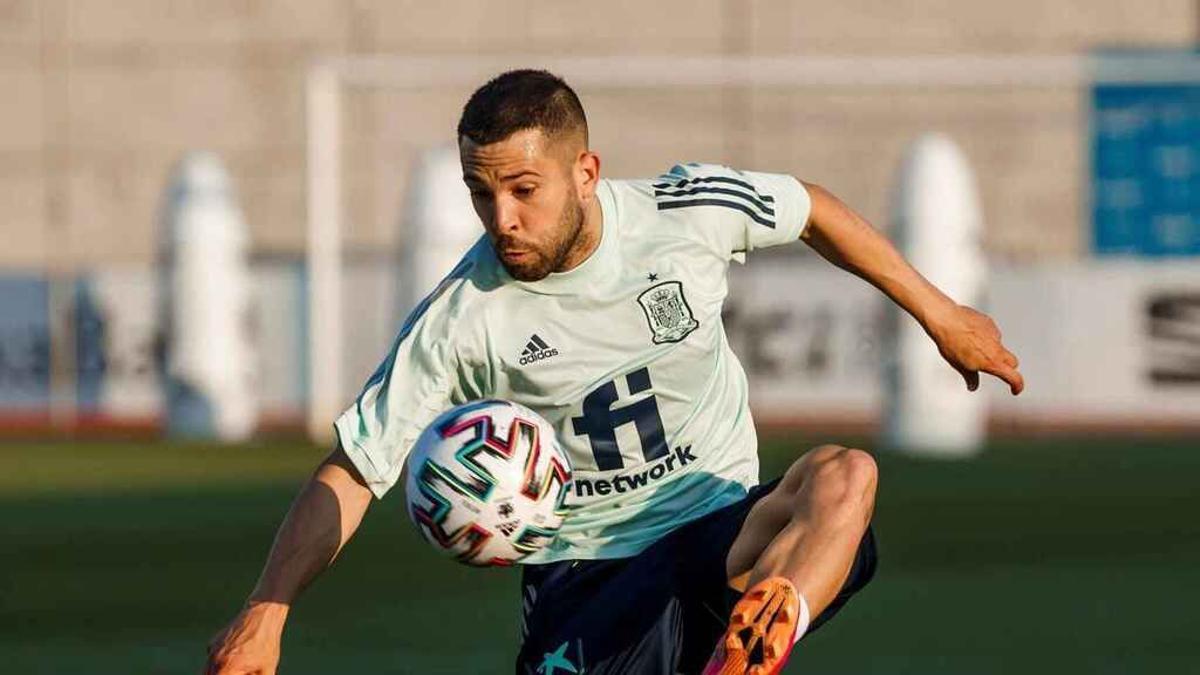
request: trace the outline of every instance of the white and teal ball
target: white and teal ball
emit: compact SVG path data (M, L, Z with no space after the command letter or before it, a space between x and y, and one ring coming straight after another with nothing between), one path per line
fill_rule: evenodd
M481 566L514 564L545 547L555 538L563 522L571 480L571 465L551 426L545 419L525 406L502 400L480 400L455 407L439 415L420 435L407 461L406 509L421 535L436 549L466 564Z

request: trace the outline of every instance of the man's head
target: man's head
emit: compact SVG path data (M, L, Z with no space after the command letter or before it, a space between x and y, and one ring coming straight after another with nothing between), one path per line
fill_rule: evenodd
M533 281L578 265L594 247L598 234L585 227L586 214L593 201L599 173L599 158L588 150L587 120L578 97L563 80L545 71L519 70L502 74L476 90L465 105L458 126L458 141L465 181L471 192L473 204L505 268L516 280Z

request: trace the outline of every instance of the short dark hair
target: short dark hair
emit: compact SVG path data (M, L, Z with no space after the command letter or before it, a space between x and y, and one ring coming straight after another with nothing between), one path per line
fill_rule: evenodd
M578 96L562 78L543 70L521 69L506 72L494 78L476 90L465 104L457 128L458 138L465 137L478 144L485 145L503 140L516 132L529 129L539 129L548 136L555 137L571 132L581 131L586 145L588 134L586 116Z

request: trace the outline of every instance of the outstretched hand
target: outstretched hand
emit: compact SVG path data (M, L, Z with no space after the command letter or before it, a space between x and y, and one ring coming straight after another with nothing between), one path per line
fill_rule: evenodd
M250 603L225 629L213 638L208 647L208 657L203 674L208 675L276 675L280 657L280 647L283 625L288 609L286 605L269 602Z
M1000 331L990 317L969 307L956 305L927 330L937 346L942 357L963 376L969 391L975 391L979 385L981 371L990 374L1007 383L1013 395L1019 394L1024 388L1024 380L1018 369L1019 361L1002 343Z

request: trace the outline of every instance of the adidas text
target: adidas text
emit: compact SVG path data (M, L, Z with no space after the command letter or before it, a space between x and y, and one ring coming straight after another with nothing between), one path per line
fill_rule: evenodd
M520 365L525 365L558 355L559 353L556 348L550 348L550 349L534 352L530 354L522 355L519 360Z

